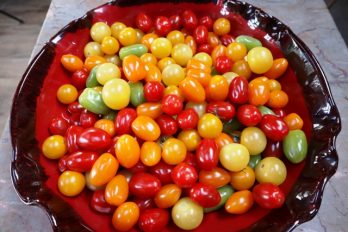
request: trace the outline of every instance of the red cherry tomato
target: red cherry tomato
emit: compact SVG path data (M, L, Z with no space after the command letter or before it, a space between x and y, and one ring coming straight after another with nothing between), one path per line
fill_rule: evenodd
M84 128L86 128L94 126L95 122L99 119L98 115L93 113L86 110L84 110L80 115L80 126Z
M178 124L177 121L170 116L163 114L157 118L156 121L159 127L160 127L161 133L163 135L170 136L176 133L178 128Z
M281 141L276 141L268 140L267 143L265 150L262 152L262 156L265 157L274 157L281 158L283 156L283 152L282 145Z
M162 100L162 111L167 114L170 115L175 115L181 112L181 111L183 107L183 102L178 95L170 94L165 96L164 96Z
M156 209L148 209L141 213L139 218L138 223L140 230L146 232L160 232L164 230L164 229L167 225L169 221L169 214L167 210L158 208L154 208Z
M72 125L81 126L80 123L80 117L81 113L74 113L69 116L71 117L68 117L68 123Z
M185 28L186 29L190 31L196 28L198 24L198 21L196 15L190 10L186 10L182 13L183 25Z
M199 173L200 169L198 165L197 159L195 154L191 153L192 152L187 152L185 159L183 162L184 162L195 168L196 172Z
M144 95L145 99L149 102L157 102L161 100L163 96L165 88L160 82L156 81L149 81L151 82L147 82L144 87Z
M229 44L235 41L234 37L228 34L224 34L226 35L222 35L220 38L220 40L222 44L223 45L227 47Z
M212 31L213 27L213 21L211 17L209 16L202 16L204 17L200 18L199 23L199 25L203 25L210 31Z
M150 31L151 30L153 26L153 22L150 16L147 15L143 13L139 13L136 17L136 26L141 30L146 33Z
M155 208L156 206L155 202L154 202L153 198L143 199L139 198L135 198L133 201L137 204L141 212L146 210L148 209Z
M271 183L260 183L254 187L252 192L255 202L263 208L268 209L280 208L283 204L285 200L285 196L281 189L278 186Z
M190 190L190 198L194 201L201 205L202 207L207 208L214 207L218 205L220 203L221 197L219 193L216 189L216 188L211 185L202 183L196 183Z
M247 104L239 107L237 111L237 118L243 125L248 126L254 126L258 124L261 120L262 119L262 115L260 111L256 106L248 104Z
M137 197L142 199L153 198L159 190L161 187L161 183L159 179L153 175L146 173L140 172L133 175L129 183L129 190L131 194Z
M218 72L222 74L228 72L230 72L232 68L232 60L228 58L229 57L222 55L224 56L219 56L216 58L216 62L215 67Z
M196 128L197 125L199 120L199 117L197 113L194 109L190 108L189 108L180 112L177 117L178 126L183 130L187 130Z
M205 25L200 25L198 26L194 29L193 36L196 41L197 44L202 44L207 43L208 39L208 30Z
M109 214L114 212L116 207L111 205L106 202L105 197L105 191L103 190L96 190L95 192L94 190L91 200L90 205L92 209L100 213L102 213Z
M71 154L66 158L66 165L67 169L74 171L81 172L85 172L91 170L92 167L95 162L98 158L99 157L98 153L94 152L83 151L79 151Z
M69 123L64 119L60 116L53 118L50 124L49 129L50 133L54 135L59 135L64 136L69 126Z
M217 166L219 159L219 149L214 139L203 139L198 146L196 150L196 154L198 166L202 169L205 170L210 170Z
M266 137L270 138L271 140L278 141L282 141L284 137L288 134L289 130L286 124L283 120L283 119L277 116L269 114L263 116L261 121L260 124L260 129L265 133Z
M119 135L127 134L131 134L132 132L131 126L133 121L134 121L137 116L137 115L136 111L132 108L124 108L119 111L115 119L115 124L116 134Z
M150 168L150 173L157 177L161 182L163 186L164 185L167 184L172 183L172 179L171 174L174 167L173 165L170 165L162 161L159 162L159 163L154 166Z
M78 126L70 126L67 130L65 136L66 145L69 153L72 153L79 150L80 149L78 145L78 138L79 138L81 133L83 132L83 128Z
M182 19L180 15L173 15L171 16L170 16L169 20L171 25L171 29L173 30L177 30L181 29L182 23Z
M85 88L86 86L86 81L88 77L88 71L86 69L82 69L74 72L71 78L71 84L75 86L77 90L81 90Z
M229 99L232 103L240 104L244 104L245 103L249 100L248 89L248 82L245 77L237 76L231 82L229 87L229 91L228 95Z
M197 47L197 52L204 52L208 54L212 54L211 53L213 49L214 48L210 45L206 43L204 44L200 44L198 48Z
M158 16L155 21L155 32L160 36L166 36L171 30L171 24L168 18L164 16Z
M90 128L84 129L80 135L77 140L78 146L85 150L92 151L101 151L105 150L110 146L112 142L111 137L107 132L101 129L91 127L93 128Z
M197 173L194 167L186 163L180 163L174 168L171 175L173 180L175 184L182 188L188 188L192 187L195 183L197 181L198 177Z
M63 172L67 170L67 161L68 155L65 155L59 159L58 166L58 170L61 172Z
M211 102L207 104L206 108L206 112L214 114L220 118L221 120L226 121L230 120L234 117L235 113L235 109L233 105L231 103L222 101L219 101L215 102Z
M76 113L80 113L84 110L83 106L78 103L80 102L74 102L69 104L67 109L69 113L73 114Z
M282 118L286 116L286 114L284 110L279 108L275 109L272 109L275 114L279 117Z
M138 161L133 167L126 169L129 171L134 174L137 173L142 172L146 172L148 169L149 168L140 161Z

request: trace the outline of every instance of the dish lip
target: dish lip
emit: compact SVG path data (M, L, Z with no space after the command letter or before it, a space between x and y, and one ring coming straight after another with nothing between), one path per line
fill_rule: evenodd
M310 49L289 27L277 18L270 15L261 9L244 1L233 0L213 1L206 0L202 1L186 0L160 1L156 0L152 1L144 1L147 2L168 2L177 3L184 2L205 3L212 2L215 4L239 4L252 9L255 14L255 10L264 17L276 22L283 29L279 30L284 37L284 33L289 35L306 55L306 57L318 72L321 81L323 81L323 88L330 105L333 109L337 120L331 126L332 130L330 136L326 138L326 149L330 154L335 162L332 166L325 166L328 170L326 177L319 181L319 186L318 193L320 197L316 199L314 211L307 211L305 215L302 214L297 217L291 219L286 226L285 231L291 231L300 224L310 220L316 215L320 207L325 186L336 171L338 166L338 157L336 147L336 139L341 129L341 120L337 106L333 98L329 84L325 74L318 61ZM18 144L16 143L17 131L17 122L19 109L17 103L22 90L25 86L30 72L36 65L40 59L45 56L47 52L54 52L56 41L66 33L75 30L75 26L92 17L93 12L102 7L109 5L117 5L128 2L124 0L113 0L89 10L86 14L81 17L70 22L60 30L46 42L42 48L30 62L17 87L12 102L10 125L10 130L12 149L11 174L13 186L22 202L28 205L36 205L43 209L49 217L52 226L55 231L61 231L61 230L55 219L57 213L38 198L32 198L25 193L29 190L21 189L18 181L16 172L20 171L16 165L16 161L18 161ZM82 231L93 231L81 220L79 220ZM131 1L130 4L134 5L145 2L141 0ZM44 173L40 173L46 178ZM41 188L46 188L43 184ZM246 21L248 18L243 17ZM28 185L27 187L33 187ZM254 230L252 227L250 230Z

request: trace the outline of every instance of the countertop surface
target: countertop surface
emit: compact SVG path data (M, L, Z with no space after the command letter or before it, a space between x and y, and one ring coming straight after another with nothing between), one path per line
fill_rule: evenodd
M249 0L248 2L261 8L271 15L279 19L293 30L309 47L316 56L326 75L342 119L342 130L336 142L339 159L339 166L337 172L330 180L325 189L320 210L312 220L298 226L295 231L321 232L332 231L348 231L348 192L348 159L346 153L348 149L348 144L345 140L348 136L346 129L348 110L348 50L323 0L265 0L261 1ZM0 140L0 189L0 219L1 231L40 231L44 232L52 231L48 218L43 210L37 207L29 207L22 203L18 197L13 187L10 172L10 165L12 157L12 150L10 142L9 131L7 124ZM31 56L36 55L46 42L64 26L72 20L81 17L87 11L106 2L106 0L52 0L51 4Z

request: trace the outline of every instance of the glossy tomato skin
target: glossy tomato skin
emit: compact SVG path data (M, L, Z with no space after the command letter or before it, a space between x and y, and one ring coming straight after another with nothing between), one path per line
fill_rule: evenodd
M194 29L193 36L197 44L202 44L207 43L208 37L208 30L205 25L200 25L198 26Z
M224 56L219 56L216 58L216 62L215 67L218 72L222 74L227 73L225 72L230 72L232 68L232 60L231 60L226 56L222 55Z
M172 165L170 165L162 161L159 162L159 163L154 166L150 168L150 173L157 177L161 182L163 185L167 184L172 183L172 179L171 174L173 170L174 166Z
M133 174L143 172L147 172L148 168L146 165L145 165L140 161L138 161L133 167L129 168L126 169Z
M224 34L226 35L222 35L220 38L220 40L222 44L223 45L227 47L228 45L235 41L234 37L228 34Z
M210 44L204 43L205 44L200 44L197 49L197 52L204 52L208 54L212 54L211 53L213 49L213 48Z
M183 25L185 28L186 29L190 31L191 30L195 29L197 27L198 21L196 15L190 10L186 10L182 13Z
M218 167L216 167L211 170L208 171L202 170L199 172L199 182L201 183L208 184L215 187L215 188L219 188L224 186L229 183L231 178L229 172L228 173L225 169Z
M86 69L82 69L74 72L71 78L71 84L75 86L78 89L76 90L81 90L85 88L86 86L86 81L88 77L88 71Z
M155 209L148 209L141 213L139 219L138 224L141 230L145 232L160 232L164 230L169 221L169 214L167 210L158 208L153 208Z
M83 126L81 127L86 128L94 126L95 122L99 119L98 115L93 113L86 110L85 110L81 112L80 117L80 126Z
M66 159L66 165L69 170L80 172L85 172L91 170L92 167L95 162L98 158L99 157L98 153L94 152L82 151L78 151L69 155Z
M274 157L281 158L283 155L282 142L280 141L276 141L268 140L267 143L265 150L262 152L262 156L265 157Z
M190 190L189 194L191 199L201 205L202 207L207 208L214 207L218 205L220 203L221 197L219 193L216 189L216 188L211 185L202 183L196 183Z
M198 123L199 117L195 110L191 108L189 108L180 112L177 117L178 126L183 130L195 129Z
M153 198L159 190L161 187L161 183L159 179L153 175L152 174L144 173L140 172L133 175L130 181L129 186L130 193L139 198L144 199L149 198Z
M179 30L181 28L182 24L182 19L180 15L175 14L175 15L170 16L169 20L171 25L171 29L174 30Z
M195 183L197 181L198 177L197 173L194 167L186 163L180 163L174 168L171 175L172 177L173 182L177 185L182 188L188 188L192 187Z
M234 117L235 113L235 108L231 103L223 101L217 101L215 102L211 102L207 104L206 108L206 112L214 114L220 118L221 120L226 121L230 120Z
M255 106L254 105L246 104L241 106L240 106L237 111L237 118L243 125L248 126L254 126L258 124L261 121L262 117L260 110Z
M176 133L178 128L178 124L176 120L173 117L163 114L157 118L156 121L159 127L160 127L161 133L163 135L170 136Z
M135 198L133 201L138 205L140 211L142 212L148 209L151 209L156 207L154 200L152 198L144 199L139 198Z
M95 192L94 190L91 200L90 205L92 209L100 213L109 214L115 211L115 206L113 206L107 203L105 199L105 195L104 190L96 190Z
M144 93L145 99L149 102L157 102L161 100L163 96L165 88L160 82L156 81L149 81L151 82L147 82L144 87Z
M270 138L271 140L278 141L282 141L284 137L288 134L289 130L288 127L282 118L279 117L274 115L273 115L268 114L263 116L260 125L261 130L265 133L266 137Z
M160 36L166 36L171 30L171 25L170 21L167 17L163 16L158 16L155 21L155 32Z
M199 168L197 160L196 155L190 152L187 152L186 155L185 159L186 160L182 161L190 165L195 168L196 172L198 173L200 170L200 168Z
M81 133L83 132L83 128L78 126L70 126L67 130L65 136L65 140L67 147L69 153L72 153L79 150L80 149L78 145L78 138L79 138Z
M146 14L141 12L136 17L136 21L135 19L136 25L140 30L141 30L146 33L150 31L152 29L153 25L153 21L152 21L151 17Z
M203 170L211 170L215 167L217 166L219 159L219 149L214 139L203 139L198 146L196 150L196 154L198 166Z
M249 99L248 88L248 82L246 78L240 76L236 76L231 82L229 88L229 92L228 96L230 101L233 103L238 104L242 104L246 103Z
M69 126L69 123L64 119L60 116L56 116L58 117L53 118L50 124L49 129L50 133L54 135L59 135L64 136Z
M278 186L271 183L262 183L260 184L259 184L254 187L252 192L255 202L263 208L267 209L271 209L280 208L283 204L285 201L285 195L281 189Z
M171 94L164 96L162 100L162 111L169 115L176 115L176 114L180 113L183 108L183 102L177 95Z
M115 124L116 134L119 135L128 134L132 134L132 130L131 127L132 123L135 119L137 116L137 115L136 111L132 108L124 108L119 111L115 119Z
M213 21L211 17L209 16L203 16L203 17L199 19L199 24L202 25L204 25L210 32L213 28Z
M97 128L88 128L84 130L83 130L79 137L77 141L79 146L83 149L90 151L102 151L106 149L111 145L112 141L111 142L111 137L108 133L101 129Z

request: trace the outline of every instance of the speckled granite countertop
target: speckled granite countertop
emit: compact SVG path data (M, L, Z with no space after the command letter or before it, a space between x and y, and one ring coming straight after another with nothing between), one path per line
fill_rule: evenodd
M337 140L337 148L339 156L339 166L337 172L329 181L324 193L321 207L316 217L312 220L297 227L295 231L319 232L330 231L348 231L348 196L347 192L348 184L348 159L346 153L348 149L348 144L344 139L348 137L348 133L345 129L348 124L346 116L348 112L348 50L323 0L249 0L248 2L263 9L271 15L275 16L290 27L309 47L315 55L327 76L332 92L342 118L342 130ZM2 232L9 231L52 231L49 220L44 211L37 207L28 207L20 201L12 185L10 173L10 166L12 155L8 127L8 123L0 141L0 160L1 164L0 171L0 223ZM41 49L44 43L70 21L81 16L87 11L106 2L106 0L52 0L52 2L32 53L32 57Z

